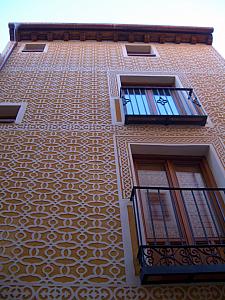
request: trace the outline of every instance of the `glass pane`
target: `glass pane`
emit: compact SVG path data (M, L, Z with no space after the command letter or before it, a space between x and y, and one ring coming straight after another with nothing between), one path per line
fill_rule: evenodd
M126 100L128 100L126 105L127 113L127 114L136 115L149 115L150 113L150 112L146 96L145 91L145 89L132 89L130 88L125 90L125 96Z
M219 229L216 216L215 211L213 207L213 202L215 197L213 197L212 193L201 190L197 191L182 191L183 200L191 225L195 240L199 240L208 238L217 237ZM195 188L202 188L206 187L199 165L194 163L190 165L180 164L175 164L176 173L180 187Z
M155 103L156 106L159 114L162 115L179 115L179 113L174 100L170 93L168 89L153 89L153 95Z
M169 190L152 189L148 188L140 191L140 195L143 207L146 231L148 239L156 241L166 242L166 240L170 242L180 240L181 237L178 228L173 196ZM139 166L138 170L138 174L139 182L141 186L150 187L169 187L167 176L163 163L150 163L152 164L143 165Z

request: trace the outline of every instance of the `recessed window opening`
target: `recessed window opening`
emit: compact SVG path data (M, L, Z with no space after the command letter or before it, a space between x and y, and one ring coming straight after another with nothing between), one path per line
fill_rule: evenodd
M11 103L0 103L0 123L14 123L18 124L21 122L25 112L25 109L27 104L25 103L15 103L17 104Z
M23 48L22 52L43 52L45 48L46 44L25 44L24 48Z
M139 248L138 253L141 269L140 275L141 283L186 281L190 280L209 281L215 276L217 281L224 281L224 260L224 240L225 236L224 225L224 187L217 187L216 183L223 184L221 180L224 176L224 171L214 150L211 145L159 145L135 144L131 146L133 165L133 172L135 185L133 189L131 199L133 203ZM184 252L188 258L184 260ZM182 273L182 277L177 277ZM194 259L198 256L199 260Z
M128 57L129 56L149 56L154 57L157 55L153 52L153 48L149 45L125 45Z
M120 76L121 84L121 94L120 92L125 114L125 124L138 123L147 124L145 123L160 124L188 124L204 126L206 124L207 116L202 107L197 96L192 87L182 87L181 85L175 76L128 76Z

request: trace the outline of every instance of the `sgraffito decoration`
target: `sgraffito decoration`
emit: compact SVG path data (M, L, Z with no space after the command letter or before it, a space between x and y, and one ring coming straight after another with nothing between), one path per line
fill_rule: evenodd
M125 249L122 236L120 204L118 182L122 183L122 198L129 198L132 185L132 181L128 155L128 142L159 143L212 143L222 161L224 158L222 140L224 130L221 124L222 116L219 108L224 94L221 87L224 81L221 74L223 69L221 57L208 45L155 45L159 54L159 58L135 57L124 57L123 52L124 43L84 41L58 42L48 42L48 51L44 53L23 53L18 50L24 43L20 42L1 71L0 82L0 101L27 102L27 108L21 124L0 124L0 145L1 149L0 172L1 187L0 192L0 299L124 299L152 299L223 300L225 293L223 284L143 286L128 283L124 254ZM111 112L110 97L119 97L116 79L118 74L135 73L139 72L149 73L155 72L179 75L185 84L195 85L199 98L208 112L214 127L196 128L179 128L139 126L128 127L113 125ZM119 157L119 168L116 168L117 159L115 151L116 144ZM207 68L205 62L207 54L212 58L207 60ZM220 80L221 86L213 83Z

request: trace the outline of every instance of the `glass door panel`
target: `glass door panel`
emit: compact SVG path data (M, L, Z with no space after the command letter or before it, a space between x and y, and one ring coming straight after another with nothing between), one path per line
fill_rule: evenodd
M169 187L167 175L164 163L154 163L140 164L139 162L137 171L138 175L139 185L143 187L152 187L147 189L140 190L140 196L141 202L144 218L144 224L147 240L150 242L155 242L164 244L167 243L177 243L178 240L179 242L184 239L180 229L175 206L175 202L174 195L169 190L155 189L153 187Z
M190 225L194 241L198 242L209 240L222 234L218 224L217 219L215 208L213 204L215 199L214 195L208 191L198 190L191 190L187 191L182 191L181 196ZM200 165L196 163L189 163L187 164L178 162L180 163L174 163L174 168L179 185L179 187L184 188L205 188L206 186L201 170Z
M159 115L178 115L180 114L177 107L176 102L168 89L164 89L160 88L161 89L153 89L153 96L155 105L157 109Z
M124 89L124 98L126 105L126 113L129 115L150 115L150 110L147 97L146 96L145 89L139 88L128 88Z

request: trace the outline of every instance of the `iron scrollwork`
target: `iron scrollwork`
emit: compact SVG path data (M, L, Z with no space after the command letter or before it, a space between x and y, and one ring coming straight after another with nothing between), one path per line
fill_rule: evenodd
M142 246L139 253L139 257L144 265L149 267L154 266L173 266L202 265L225 264L225 247L216 245L212 246L205 245L207 246L163 246L159 247L155 246L154 247L148 246Z

